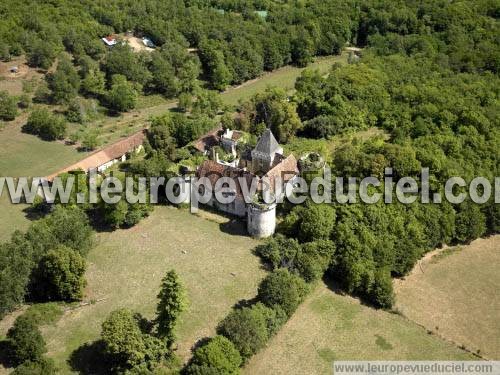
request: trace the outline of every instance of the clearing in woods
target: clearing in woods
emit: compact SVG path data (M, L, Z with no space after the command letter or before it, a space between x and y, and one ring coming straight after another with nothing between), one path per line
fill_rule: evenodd
M128 308L143 314L148 318L153 318L161 280L168 270L175 269L187 289L189 308L182 316L178 332L178 349L176 353L183 359L188 359L193 344L198 340L215 334L216 325L238 301L256 296L258 284L265 274L259 259L252 252L258 241L239 234L244 232L240 223L223 220L222 224L192 215L189 211L162 206L156 207L151 216L131 229L98 234L98 245L88 254L87 285L85 300L98 302L65 312L56 324L42 328L48 346L49 356L54 358L64 374L70 372L70 365L67 361L75 350L80 349L73 357L74 370L85 368L91 373L96 373L99 369L88 369L89 364L99 365L98 359L92 357L92 345L82 346L99 338L102 322L111 311L120 308Z
M143 51L147 52L151 52L155 49L153 48L148 47L143 43L142 39L137 37L128 35L121 36L129 45L135 52L143 52Z
M253 357L244 369L245 374L271 373L276 374L331 374L333 360L472 360L473 356L434 335L428 334L425 329L399 315L363 305L358 299L340 294L321 281L276 336L270 340L266 348Z
M290 66L286 66L278 69L272 72L266 73L256 79L248 81L238 86L230 88L221 94L224 103L228 105L237 105L239 101L247 100L257 93L262 92L269 86L277 86L289 92L293 91L296 80L304 69L318 70L322 74L327 74L334 63L347 63L347 52L343 52L340 56L317 57L314 62L310 64L305 68L301 68Z
M410 275L403 280L395 280L396 300L396 308L407 317L439 335L489 359L500 359L500 353L500 273L498 269L500 262L500 234L489 238L476 240L469 245L444 249L422 259Z
M35 85L43 76L43 71L28 66L24 57L15 57L7 62L0 61L0 91L6 90L11 95L20 95L23 91L23 82Z

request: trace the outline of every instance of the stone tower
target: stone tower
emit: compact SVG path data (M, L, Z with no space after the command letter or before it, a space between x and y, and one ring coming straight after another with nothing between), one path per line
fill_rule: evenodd
M261 174L265 174L272 168L275 161L276 154L281 155L283 154L283 150L278 143L270 129L266 129L260 138L255 148L251 151L252 161L252 169L253 173Z
M249 233L252 237L259 238L266 238L271 236L274 234L276 226L276 204L273 203L268 205L260 204L249 204L247 207L247 229Z

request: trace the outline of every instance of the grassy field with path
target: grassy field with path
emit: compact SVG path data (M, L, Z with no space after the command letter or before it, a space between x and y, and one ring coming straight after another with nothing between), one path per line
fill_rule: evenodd
M159 95L152 95L150 96L140 96L136 109L123 113L116 117L107 117L97 121L91 125L99 130L100 134L99 139L102 144L107 144L132 133L144 127L148 119L152 116L160 115L168 110L176 107L176 100L167 100ZM229 88L224 92L220 94L224 104L231 106L235 106L241 101L247 100L257 93L262 92L269 86L277 86L284 89L289 92L293 90L296 79L305 68L300 68L287 66L271 72L266 73L256 79L246 82L239 86ZM339 56L333 56L318 58L306 68L311 69L318 69L322 74L326 74L335 62L345 63L347 54Z
M318 70L323 74L327 74L335 62L346 63L348 54L344 53L339 56L332 56L316 58L314 62L308 65L307 68L301 68L290 66L286 66L265 74L258 78L244 83L242 85L230 88L221 94L224 103L228 105L237 105L239 101L247 100L257 93L262 92L269 86L276 86L288 91L293 91L296 80L304 69L309 69Z
M267 347L251 359L245 368L244 374L319 374L331 374L333 360L447 360L474 359L471 355L433 335L428 334L425 329L399 315L365 306L357 299L337 293L324 283L320 283L275 337L270 340Z

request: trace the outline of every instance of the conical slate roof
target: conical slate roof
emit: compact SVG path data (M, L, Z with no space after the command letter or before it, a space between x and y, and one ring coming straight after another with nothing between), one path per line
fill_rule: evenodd
M260 138L254 150L259 152L262 153L270 155L280 148L279 144L278 143L270 129L266 129Z

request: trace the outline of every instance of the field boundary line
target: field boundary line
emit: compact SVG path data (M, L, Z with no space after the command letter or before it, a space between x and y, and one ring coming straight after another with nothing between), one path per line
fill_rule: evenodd
M476 357L483 360L490 361L491 359L471 350L471 349L467 348L464 344L459 344L453 340L433 330L428 328L423 324L408 318L405 314L398 310L387 310L391 313L396 314L402 317L406 320L420 327L425 330L427 334L432 335L454 346L459 349L471 354Z

